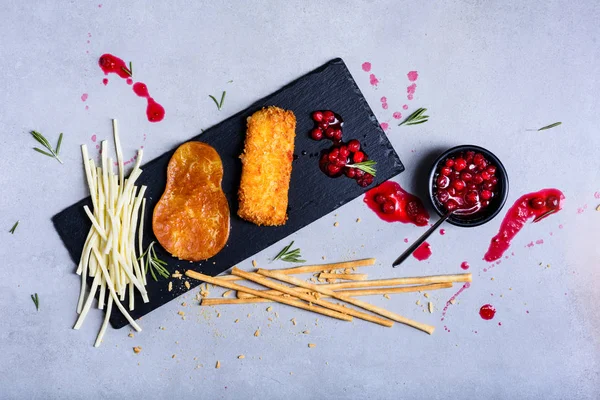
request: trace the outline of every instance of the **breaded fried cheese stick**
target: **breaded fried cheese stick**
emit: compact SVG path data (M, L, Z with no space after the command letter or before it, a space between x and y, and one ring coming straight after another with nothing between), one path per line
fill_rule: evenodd
M247 119L247 132L244 151L240 157L242 161L242 173L239 191L239 205L238 216L257 225L276 226L285 224L287 219L288 193L292 167L296 120L294 113L271 105L258 111Z

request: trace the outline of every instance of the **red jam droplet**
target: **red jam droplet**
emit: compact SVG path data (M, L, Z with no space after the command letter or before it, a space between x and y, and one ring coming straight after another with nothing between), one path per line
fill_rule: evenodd
M99 60L99 65L106 76L110 73L114 73L125 80L128 85L133 85L133 91L139 96L147 99L147 105L146 114L149 122L158 122L164 119L165 113L164 108L151 97L145 84L140 82L133 84L128 67L122 59L110 54L103 54ZM104 77L103 82L104 86L108 84L108 79Z
M466 270L470 268L470 264L469 266L468 262L465 261L461 263L461 268L464 270Z
M496 311L496 309L490 304L485 304L480 308L480 312L479 313L482 319L486 320L490 320L494 318Z
M500 229L497 235L492 238L489 248L484 257L485 261L492 262L501 258L504 253L510 246L511 241L531 218L534 222L538 222L546 217L559 211L562 207L562 202L565 198L563 193L557 189L544 189L538 192L530 193L521 196L508 211L502 222Z
M423 242L412 254L416 259L420 261L427 260L432 254L431 247L427 242Z
M379 217L385 221L390 222L394 222L411 223L418 226L426 226L429 221L429 215L420 199L402 189L398 183L391 181L387 181L368 191L365 195L364 201L370 209L376 212Z

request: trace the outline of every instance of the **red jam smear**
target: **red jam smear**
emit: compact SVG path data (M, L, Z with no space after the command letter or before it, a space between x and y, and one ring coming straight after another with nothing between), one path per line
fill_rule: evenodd
M544 189L539 191L526 194L519 198L509 210L503 220L498 234L492 238L489 248L484 257L485 261L492 262L501 258L504 253L510 246L511 241L530 219L535 223L561 210L564 198L564 194L559 189Z
M398 183L391 181L387 181L368 191L365 195L364 201L370 209L371 209L383 220L389 222L394 222L411 223L418 226L426 226L429 221L429 215L422 202L419 198L403 190Z
M103 54L99 60L99 65L105 75L113 73L126 80L128 85L133 85L133 90L138 96L146 98L147 102L146 114L149 122L158 122L164 120L165 112L164 108L151 97L145 84L140 82L133 84L129 71L128 67L123 60L111 54ZM108 84L108 79L104 77L103 82L104 86Z
M479 313L482 319L486 320L490 320L494 318L496 311L496 309L490 304L484 304L480 309Z
M473 151L466 151L451 156L439 164L434 180L434 195L438 202L448 211L453 211L459 215L473 215L489 205L492 198L498 194L497 186L498 180L496 173L497 168L481 153Z
M427 260L432 254L431 247L428 242L423 242L412 254L417 260L422 261Z
M374 179L374 175L352 165L364 162L369 160L367 155L361 148L361 144L358 140L354 139L346 143L342 141L343 133L342 131L343 121L342 117L330 110L319 110L312 113L312 118L315 124L315 126L310 134L311 138L318 141L325 139L331 140L335 145L326 150L322 151L319 161L319 167L323 173L331 177L336 178L343 175L355 180L359 186L364 187L371 185Z

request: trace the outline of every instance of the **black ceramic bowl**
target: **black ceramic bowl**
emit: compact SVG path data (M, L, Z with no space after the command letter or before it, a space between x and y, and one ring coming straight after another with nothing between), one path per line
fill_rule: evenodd
M472 227L481 225L491 220L498 214L505 204L508 195L509 187L509 182L507 173L505 168L499 159L492 153L486 149L473 145L462 145L450 149L440 155L433 164L429 179L429 196L435 210L441 216L446 215L446 209L439 201L435 195L435 183L438 176L440 167L444 164L447 158L469 151L480 152L492 165L496 166L496 171L495 175L498 180L497 185L489 205L473 214L469 215L451 215L447 221L454 225L464 227Z

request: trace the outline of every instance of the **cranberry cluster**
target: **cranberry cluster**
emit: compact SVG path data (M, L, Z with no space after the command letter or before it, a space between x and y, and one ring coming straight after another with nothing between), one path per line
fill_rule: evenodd
M558 209L560 203L559 198L553 195L549 195L546 199L539 197L532 198L529 202L530 205L533 209L540 210L546 207L551 210Z
M421 226L426 225L429 219L424 207L418 200L409 200L405 206L405 212L409 219L413 221L416 225ZM399 201L392 195L377 194L374 199L376 203L380 206L381 211L385 214L393 214L402 207L399 206Z
M463 210L467 213L474 213L488 206L491 200L497 193L498 178L496 176L496 166L492 165L482 154L471 151L467 151L456 156L449 157L440 167L435 182L436 195L437 199L448 211Z
M318 141L324 138L330 139L334 144L331 148L323 151L319 161L319 168L326 174L331 177L338 177L343 174L352 179L355 179L361 187L366 187L373 183L374 176L360 169L351 166L353 164L360 163L368 160L368 156L361 149L361 145L359 141L355 139L351 140L347 143L342 142L342 130L343 120L340 116L329 110L313 112L312 117L315 123L315 127L310 134L313 139Z

